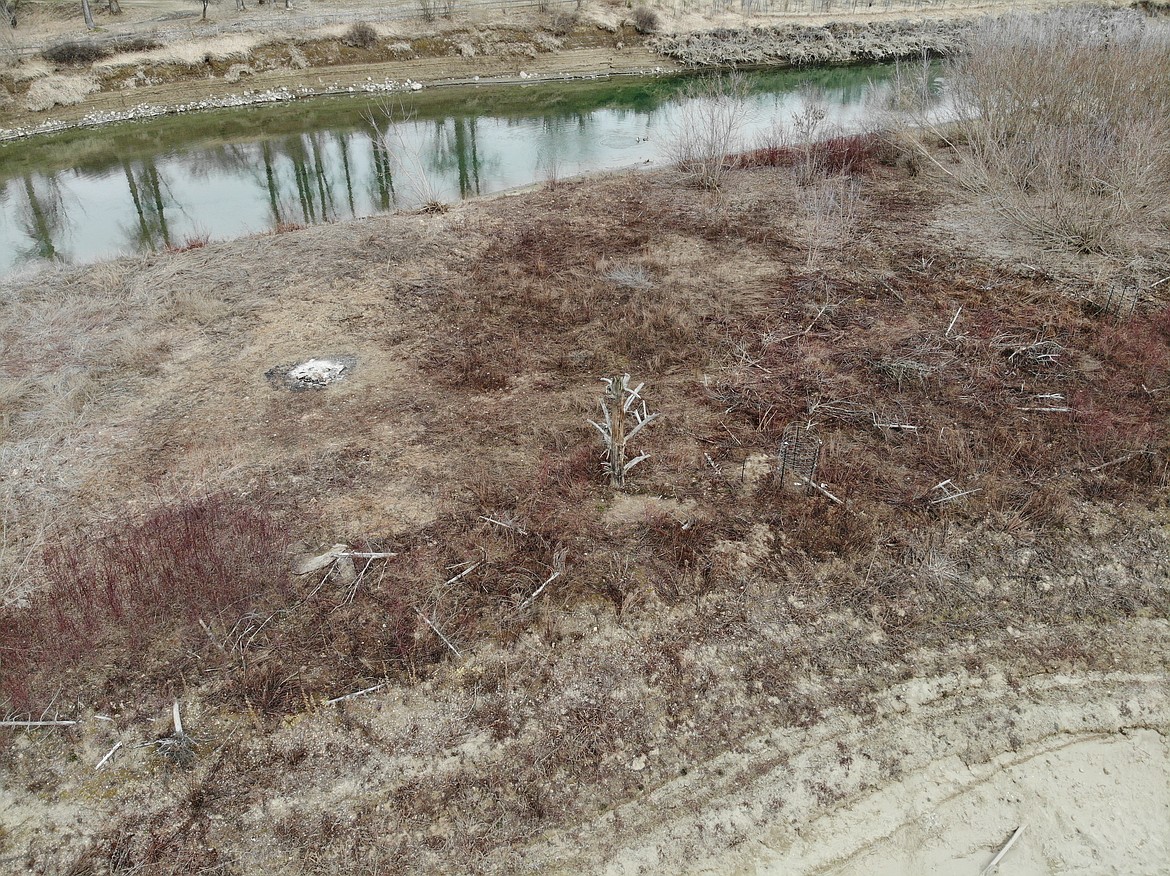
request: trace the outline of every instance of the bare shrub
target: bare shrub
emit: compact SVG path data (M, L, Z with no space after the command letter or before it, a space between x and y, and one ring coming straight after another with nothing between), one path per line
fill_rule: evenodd
M619 287L633 289L649 289L654 285L651 275L644 266L631 263L621 263L612 265L605 271L604 276Z
M675 126L672 156L681 170L703 188L718 189L732 166L729 156L737 150L740 131L747 116L747 81L743 76L733 73L710 76L689 84L684 90L679 118Z
M555 13L552 17L550 28L551 32L558 37L562 37L570 33L574 29L578 22L578 16L576 12L562 10Z
M607 387L600 402L603 422L589 421L600 434L603 444L603 457L602 470L608 477L612 486L621 487L625 485L627 473L650 456L645 451L632 459L627 460L628 444L642 429L660 417L660 413L650 413L640 394L644 384L631 388L629 373L615 378L601 378Z
M802 219L801 230L807 246L807 264L811 267L825 250L838 247L848 238L856 221L861 203L860 183L842 174L817 180L798 187L796 196L798 209Z
M660 20L657 11L646 6L640 6L633 10L632 17L633 26L638 33L644 34L656 32L660 24Z
M279 524L261 507L221 495L159 508L141 521L101 538L59 544L46 551L42 572L45 585L23 605L0 612L0 630L9 648L0 685L0 702L17 711L30 708L78 672L97 666L142 665L147 650L170 646L182 655L181 642L208 626L232 626L238 618L279 588L286 577Z
M82 65L92 63L110 56L113 52L109 45L90 40L68 40L50 46L42 51L42 57L51 62L58 64Z
M1170 30L1134 14L1063 10L1058 13L1027 17L1013 16L990 21L973 31L965 55L951 63L948 75L956 102L963 112L949 141L961 158L960 177L964 184L986 194L1000 214L1056 248L1126 257L1150 252L1167 253L1165 230L1170 214L1170 93Z
M378 44L378 35L372 26L365 22L356 22L346 31L341 40L343 44L350 47L366 49L372 48Z

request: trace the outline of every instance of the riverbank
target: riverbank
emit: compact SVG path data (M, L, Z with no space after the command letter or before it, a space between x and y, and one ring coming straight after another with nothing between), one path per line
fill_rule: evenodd
M760 65L845 64L946 54L958 47L961 21L999 10L998 5L936 5L927 12L891 9L844 15L700 16L654 9L654 25L638 24L633 9L589 2L578 9L520 10L502 18L365 21L360 11L347 12L354 24L322 26L310 19L272 17L272 27L209 35L194 28L188 33L124 25L125 35L96 38L77 33L55 34L51 44L147 46L85 61L86 52L65 53L80 60L60 64L24 54L0 74L0 138L11 139L45 132L217 106L229 106L364 90L390 94L396 90L480 81L506 83L678 71L700 65L756 64Z

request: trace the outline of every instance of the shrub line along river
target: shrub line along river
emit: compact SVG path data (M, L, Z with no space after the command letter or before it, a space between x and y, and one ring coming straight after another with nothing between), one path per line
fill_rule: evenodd
M289 226L330 222L439 201L448 202L588 172L667 164L686 101L684 76L624 78L587 82L442 88L405 95L319 98L280 104L218 110L64 132L0 145L0 275L11 275L42 262L88 263L122 255L187 245L193 241L228 239ZM793 115L814 101L828 113L821 131L860 129L877 121L892 71L889 65L751 73L742 145L748 146L791 124Z

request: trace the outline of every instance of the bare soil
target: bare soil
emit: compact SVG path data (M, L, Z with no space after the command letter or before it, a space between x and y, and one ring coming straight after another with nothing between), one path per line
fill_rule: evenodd
M823 146L820 165L851 173L863 202L831 248L809 235L810 195L787 157L743 161L713 193L678 172L610 175L428 212L312 228L6 281L2 301L4 567L13 603L0 616L2 702L12 719L77 719L70 727L3 731L0 861L7 872L468 873L564 872L860 873L877 864L953 874L983 867L1022 822L1029 827L1011 854L1030 873L1159 873L1165 859L1170 579L1166 508L1170 309L1152 292L1131 313L1112 313L1103 293L1128 267L1021 247L980 204L878 141ZM628 372L660 419L637 436L649 456L620 491L599 476L598 378ZM321 391L291 392L264 377L271 369L317 356L353 356L353 371ZM791 425L823 442L816 492L776 477L777 452ZM284 570L339 543L367 556L294 577ZM174 736L173 703L179 702L185 737Z

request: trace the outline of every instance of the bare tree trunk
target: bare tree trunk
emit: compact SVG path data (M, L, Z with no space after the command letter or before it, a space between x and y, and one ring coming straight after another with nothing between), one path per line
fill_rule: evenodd
M82 0L82 9L84 18L87 28L91 30L95 28L92 12L90 7L89 0Z
M119 0L108 0L108 8L110 13L115 15L122 13Z

